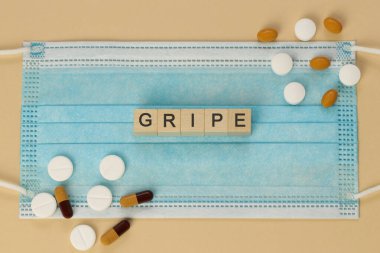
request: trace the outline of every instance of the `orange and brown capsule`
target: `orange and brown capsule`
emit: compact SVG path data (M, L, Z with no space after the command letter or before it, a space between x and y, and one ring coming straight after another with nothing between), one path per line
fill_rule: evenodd
M101 236L101 241L103 245L108 245L112 243L116 240L130 228L130 225L128 221L127 220L123 220L117 224L112 228L110 229L105 233Z
M151 191L147 190L148 191L144 191L128 195L122 196L120 200L120 205L123 207L128 207L140 204L146 202L151 201L153 198L153 194Z
M68 219L72 217L73 216L73 212L70 201L64 187L62 186L57 186L55 189L55 197L58 203L60 209L63 216Z

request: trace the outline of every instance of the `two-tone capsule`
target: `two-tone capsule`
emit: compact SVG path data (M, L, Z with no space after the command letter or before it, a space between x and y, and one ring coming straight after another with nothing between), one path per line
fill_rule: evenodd
M148 190L149 191L144 191L128 195L122 196L120 200L120 205L123 207L129 207L140 204L146 202L151 201L153 198L153 194L152 192Z
M117 224L112 228L110 229L105 233L101 236L101 241L103 245L108 245L112 243L116 240L130 228L130 225L128 221L127 220L123 220Z
M68 219L72 217L73 215L73 209L72 209L70 201L64 187L62 186L57 186L55 189L55 197L58 203L60 209L63 216Z

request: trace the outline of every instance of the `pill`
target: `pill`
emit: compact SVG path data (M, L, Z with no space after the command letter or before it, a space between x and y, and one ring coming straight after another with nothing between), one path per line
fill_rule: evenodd
M289 54L283 53L279 53L272 57L271 62L271 67L274 73L281 76L285 75L290 72L293 66L293 61Z
M58 205L60 209L63 216L68 219L72 217L73 215L73 210L69 199L64 187L62 186L57 186L55 189L55 197L58 203Z
M335 104L336 100L337 100L338 94L337 90L333 89L330 89L324 94L321 100L321 104L325 107L330 107Z
M304 86L300 83L296 82L292 82L288 84L287 84L284 89L284 97L287 103L291 104L292 105L296 105L302 102L305 96L305 90Z
M346 86L352 86L356 85L359 81L361 77L361 73L359 68L355 65L351 64L347 64L340 69L339 74L339 78L342 84Z
M101 240L102 244L107 245L111 244L112 243L128 230L130 228L130 224L127 220L123 220L117 224L112 228L110 229L101 236Z
M298 39L302 41L307 41L311 40L314 36L316 32L316 27L315 23L311 19L305 18L298 20L295 26L295 34Z
M96 239L96 234L94 230L91 226L83 224L74 227L70 235L70 239L72 246L76 249L80 251L85 251L90 249L94 246Z
M100 163L99 169L101 174L105 179L113 181L114 180L120 179L123 175L125 171L125 166L124 162L119 156L113 155L109 155L105 157L104 157Z
M105 210L111 205L112 201L112 194L110 190L106 187L101 185L98 185L93 187L88 191L87 196L87 202L90 208L96 211L101 211Z
M312 60L311 59L309 64L312 69L317 70L323 70L329 67L330 65L330 59L326 57L322 56L318 56L320 57L314 57Z
M278 35L277 31L275 29L269 28L268 28L260 30L257 34L257 37L258 41L263 42L270 42L275 41Z
M55 212L57 207L57 204L55 199L51 194L47 193L39 193L32 199L31 206L32 211L35 215L37 217L44 218L52 216Z
M153 198L153 193L150 191L144 191L136 193L133 194L122 196L120 200L120 205L123 207L128 207L140 204L146 202L151 201Z
M342 30L342 24L336 19L331 17L327 17L324 21L324 25L327 30L333 33L340 33Z
M69 158L68 158L64 156L57 156L50 160L50 161L48 165L48 173L51 178L56 181L61 182L67 180L72 175L73 171L73 165Z

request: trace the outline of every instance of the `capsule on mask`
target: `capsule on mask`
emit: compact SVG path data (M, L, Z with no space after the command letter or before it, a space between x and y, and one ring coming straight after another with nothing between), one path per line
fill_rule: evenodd
M123 220L117 224L112 228L110 229L105 233L101 236L101 241L103 245L108 245L112 243L116 240L130 228L130 225L128 221L127 220Z
M55 197L58 203L60 209L63 216L68 219L72 217L73 216L73 212L70 201L64 187L62 186L57 186L55 189Z
M123 207L128 207L140 204L146 202L151 201L153 198L153 194L152 192L148 190L149 191L144 191L128 195L122 196L120 200L120 205Z

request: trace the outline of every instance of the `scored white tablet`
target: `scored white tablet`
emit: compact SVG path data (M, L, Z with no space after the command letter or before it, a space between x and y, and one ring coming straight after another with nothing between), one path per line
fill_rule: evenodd
M57 156L53 158L49 161L48 168L48 173L51 178L56 181L61 182L66 180L70 178L73 172L73 165L70 159L64 156Z
M96 239L96 235L95 231L91 226L82 224L73 228L73 229L70 235L70 239L71 243L75 249L82 251L85 251L90 249L94 246Z
M100 172L103 177L108 180L113 181L121 178L123 175L125 171L125 164L124 162L119 156L115 155L108 155L101 160L99 167Z
M56 199L51 194L47 193L39 193L32 199L31 206L32 211L36 216L37 217L44 218L52 216L55 212L57 207Z
M112 194L110 190L106 187L101 185L98 185L93 187L88 191L87 196L87 202L90 208L96 211L101 211L105 210L111 205L112 201Z

